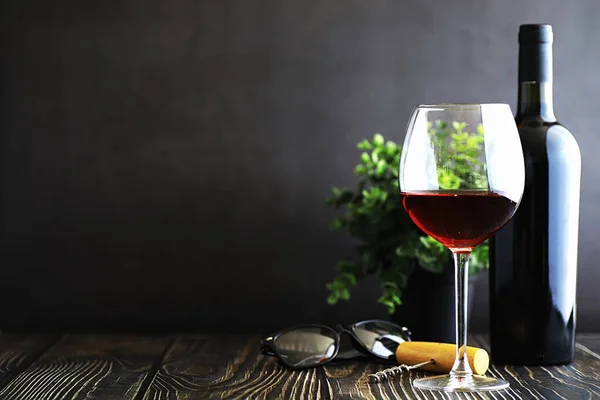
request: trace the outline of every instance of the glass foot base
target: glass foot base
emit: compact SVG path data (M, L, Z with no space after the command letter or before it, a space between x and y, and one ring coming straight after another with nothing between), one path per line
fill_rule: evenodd
M461 377L446 375L441 375L439 376L427 377L414 380L412 385L416 388L423 390L440 390L450 392L466 392L489 391L505 389L509 387L509 383L505 380L476 375L472 375Z

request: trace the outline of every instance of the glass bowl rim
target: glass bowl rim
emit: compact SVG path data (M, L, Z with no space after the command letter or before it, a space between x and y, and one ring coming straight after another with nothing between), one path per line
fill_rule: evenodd
M465 110L476 108L484 107L511 107L506 103L441 103L437 104L421 104L417 107L418 109L441 110L450 110L454 109Z

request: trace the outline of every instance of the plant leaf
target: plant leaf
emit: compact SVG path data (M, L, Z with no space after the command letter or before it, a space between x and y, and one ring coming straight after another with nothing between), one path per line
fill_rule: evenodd
M340 292L340 298L344 300L349 300L350 298L350 294L348 289L342 289Z
M387 164L385 160L381 159L380 159L377 164L377 175L379 176L383 176L387 170Z
M388 155L394 155L395 153L398 149L398 145L395 143L391 141L387 141L385 147L386 145L386 148Z
M357 148L361 150L370 150L372 149L372 145L371 144L368 140L365 139L358 143Z
M378 163L380 161L379 158L379 150L380 149L376 148L372 151L371 156L371 158L374 163Z
M333 305L337 304L339 299L336 295L333 294L329 294L327 297L327 302L329 305Z

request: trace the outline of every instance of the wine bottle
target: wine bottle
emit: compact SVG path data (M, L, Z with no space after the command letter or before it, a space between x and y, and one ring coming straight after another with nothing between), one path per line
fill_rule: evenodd
M552 56L553 31L550 24L528 24L521 26L519 31L518 110L515 117L524 153L526 172L525 190L520 205L511 221L490 242L490 290L491 354L493 362L503 364L534 365L565 364L573 361L576 318L576 281L581 169L581 159L579 147L573 135L556 120L553 109L552 86L553 75Z

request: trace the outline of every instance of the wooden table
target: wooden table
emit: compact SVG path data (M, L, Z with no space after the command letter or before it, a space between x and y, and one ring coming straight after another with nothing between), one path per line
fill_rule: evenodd
M258 335L169 335L161 336L145 335L88 335L74 334L58 336L45 335L3 334L0 337L0 399L13 400L74 399L236 399L444 399L452 398L469 399L591 399L600 397L600 335L583 334L578 336L576 360L572 365L556 367L492 367L488 375L502 377L510 382L510 390L485 394L448 394L436 392L424 392L411 388L411 380L424 374L416 371L383 384L369 383L364 374L381 370L383 365L361 362L351 362L336 366L326 366L303 371L290 371L278 365L274 358L261 355L258 349ZM469 344L487 348L485 336L474 335Z

